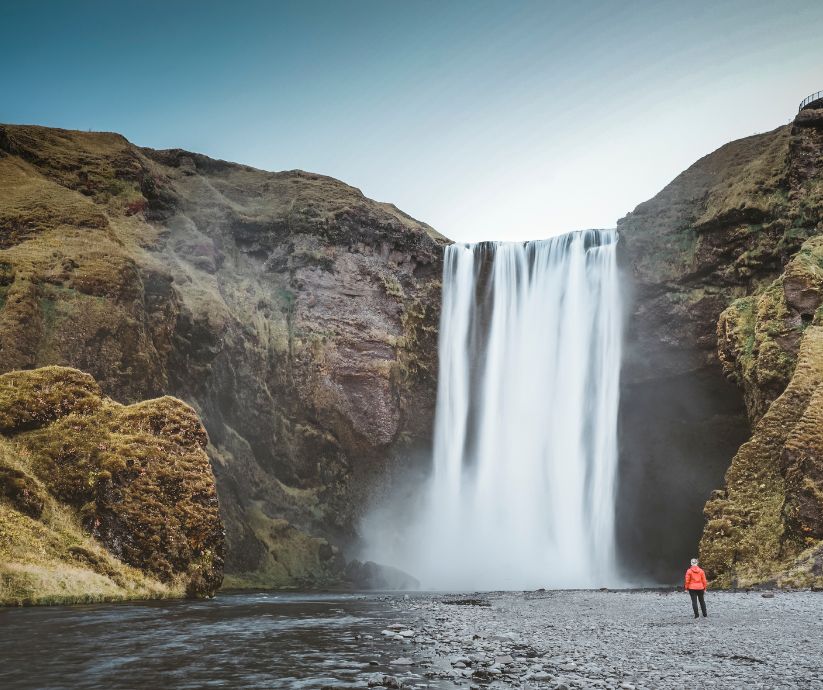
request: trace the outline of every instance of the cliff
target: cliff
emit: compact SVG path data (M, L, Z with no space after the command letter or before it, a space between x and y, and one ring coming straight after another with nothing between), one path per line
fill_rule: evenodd
M105 397L91 376L71 368L47 367L0 375L0 604L61 603L124 599L214 595L222 580L224 537L218 511L215 485L205 452L206 434L193 409L170 397L123 406Z
M205 423L227 537L226 569L229 583L269 585L320 584L338 579L344 566L341 550L357 537L357 524L369 493L380 490L376 485L428 444L435 396L436 342L442 236L390 205L370 201L357 190L334 179L298 171L270 173L178 150L156 151L136 147L119 135L0 125L0 372L55 364L76 367L95 376L104 394L124 405L159 395L175 395L194 407Z
M714 492L707 504L699 554L714 584L746 586L768 582L789 585L820 584L823 574L823 441L819 433L823 355L820 344L823 292L823 110L804 110L789 126L728 144L694 164L653 199L641 205L620 222L623 264L634 292L630 310L626 365L624 450L629 468L642 467L656 478L667 463L673 477L660 493L709 497L705 480L725 471L724 488ZM656 443L652 449L638 449L636 440L640 424L647 424ZM674 555L686 562L688 542L675 535ZM740 388L739 403L719 381L723 374ZM653 394L663 406L649 407L643 400ZM665 529L684 527L674 515ZM652 514L660 506L640 497ZM692 521L684 530L690 538L696 527ZM748 437L729 464L732 450Z
M429 451L436 390L436 343L443 236L390 205L373 201L338 180L299 171L270 173L178 150L155 151L134 146L119 135L0 125L0 372L61 365L87 371L99 382L72 383L102 402L88 411L49 412L42 427L15 426L0 440L4 471L3 511L33 522L16 534L18 547L49 533L48 566L26 560L7 538L0 560L58 572L62 566L86 568L65 545L79 543L112 573L106 596L159 596L188 587L195 594L214 590L221 557L215 545L213 568L184 553L178 562L153 546L121 538L122 522L104 500L123 454L106 440L67 456L54 437L79 415L108 439L122 437L131 414L154 409L190 429L196 426L192 411L162 396L176 396L193 407L209 434L189 433L186 443L204 444L213 470L226 534L226 580L229 585L314 586L338 582L359 566L345 567L345 549L357 540L361 511ZM820 330L823 276L823 111L806 109L788 126L731 143L695 163L657 195L620 221L620 261L627 288L627 329L620 412L619 550L629 575L674 580L700 543L700 556L711 578L721 586L775 583L788 586L820 583L823 572L823 458ZM57 460L69 456L96 492L93 504L88 487ZM212 473L192 460L191 470L207 483ZM38 403L38 394L25 393L23 406ZM705 522L693 508L705 502Z

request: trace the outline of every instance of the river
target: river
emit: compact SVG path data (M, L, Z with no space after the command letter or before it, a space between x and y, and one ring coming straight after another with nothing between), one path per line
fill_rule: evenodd
M380 632L406 614L393 603L403 597L345 594L242 593L221 595L212 601L163 601L134 604L111 604L11 609L0 609L0 689L121 688L294 688L363 687L375 673L390 671L390 662L399 656L395 645L385 645Z

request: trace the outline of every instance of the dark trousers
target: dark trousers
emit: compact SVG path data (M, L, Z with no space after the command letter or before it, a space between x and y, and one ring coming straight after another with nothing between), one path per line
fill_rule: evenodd
M700 608L704 617L708 616L704 597L704 589L689 589L689 591L695 618L698 616L698 599L700 604Z

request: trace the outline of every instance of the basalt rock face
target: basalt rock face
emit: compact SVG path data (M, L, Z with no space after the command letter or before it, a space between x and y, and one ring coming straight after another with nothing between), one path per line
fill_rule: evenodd
M368 494L379 489L380 479L428 446L435 402L436 335L443 237L390 205L367 200L359 191L331 178L300 172L270 173L185 152L140 149L116 134L72 132L35 127L2 126L0 138L0 371L54 364L69 365L92 373L105 393L123 404L168 393L192 404L205 422L228 543L226 566L229 583L271 585L323 583L342 574L340 548L356 538L356 528Z
M0 604L88 601L189 595L195 597L214 595L223 578L224 535L219 513L215 483L206 453L207 435L194 410L177 399L166 397L123 406L105 397L91 375L72 369L52 366L0 375Z
M814 581L813 566L820 570L820 521L823 517L819 478L823 449L813 424L818 415L817 380L821 354L817 345L821 298L821 243L823 220L823 111L802 111L790 126L728 144L694 164L654 198L620 221L622 262L632 290L624 371L622 449L625 474L639 483L621 492L624 514L636 524L653 523L643 531L622 531L626 552L649 564L655 557L641 546L686 564L703 525L688 506L707 499L712 486L720 486L725 469L725 489L711 494L699 553L710 577L722 585L777 581L786 584ZM803 560L806 575L800 576L794 558Z

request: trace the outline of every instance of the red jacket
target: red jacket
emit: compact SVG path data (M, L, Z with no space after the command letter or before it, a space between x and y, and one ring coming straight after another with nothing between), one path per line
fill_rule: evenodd
M707 582L705 573L699 566L695 565L689 568L686 572L685 579L685 587L687 590L692 589L701 589L705 590L707 587Z

